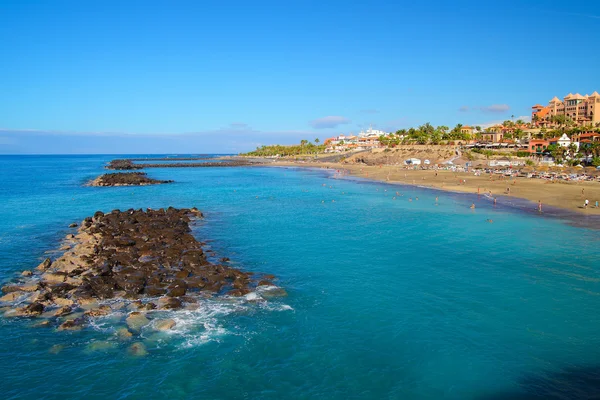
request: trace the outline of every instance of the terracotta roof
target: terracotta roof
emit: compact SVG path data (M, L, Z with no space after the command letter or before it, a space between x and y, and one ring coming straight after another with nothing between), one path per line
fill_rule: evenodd
M600 94L596 91L595 91L589 96L587 97L600 97Z
M531 107L534 108L542 108L544 107L538 104L535 105Z
M587 133L581 134L580 133L579 138L583 138L594 137L600 136L600 134L599 133L595 133L591 132L593 133Z

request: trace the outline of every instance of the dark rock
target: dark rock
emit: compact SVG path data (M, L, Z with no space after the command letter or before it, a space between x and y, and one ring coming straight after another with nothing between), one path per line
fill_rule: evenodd
M78 226L78 224L76 223L71 223L69 226L69 228L74 228Z
M50 259L51 258L46 258L43 262L36 267L36 270L40 271L44 271L48 269L50 267L52 263Z
M25 310L25 314L32 316L40 315L44 311L44 307L41 303L37 302L34 302L25 307L24 312Z

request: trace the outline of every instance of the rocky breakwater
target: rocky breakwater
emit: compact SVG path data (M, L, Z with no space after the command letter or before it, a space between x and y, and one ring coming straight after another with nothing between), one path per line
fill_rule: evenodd
M140 328L150 322L152 311L185 309L191 311L200 299L215 298L221 295L240 297L245 295L252 296L256 288L275 288L272 283L273 276L258 276L233 268L224 262L214 264L208 260L200 242L191 234L190 222L203 216L199 209L170 209L113 211L106 214L99 211L83 221L76 234L68 235L64 254L54 261L47 259L34 270L23 272L18 281L2 287L3 295L0 299L6 316L44 318L43 325L56 326L60 330L78 330L93 318L105 316L116 310L127 311L125 321L128 327L117 330L118 337L128 337L139 332ZM163 330L174 326L171 322L154 321Z
M242 160L235 160L215 162L204 162L198 163L184 162L162 163L134 163L128 159L112 160L106 167L106 169L119 170L130 170L150 168L197 168L220 167L237 167L254 165L253 163Z
M89 183L89 186L99 186L103 187L112 186L141 186L159 184L172 183L172 180L158 180L150 178L143 172L129 172L127 173L117 173L103 174Z

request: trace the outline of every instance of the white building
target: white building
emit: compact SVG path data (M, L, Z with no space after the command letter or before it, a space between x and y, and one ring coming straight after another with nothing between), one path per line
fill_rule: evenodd
M558 139L557 144L562 147L566 147L568 148L570 146L571 142L570 138L565 134L564 134Z

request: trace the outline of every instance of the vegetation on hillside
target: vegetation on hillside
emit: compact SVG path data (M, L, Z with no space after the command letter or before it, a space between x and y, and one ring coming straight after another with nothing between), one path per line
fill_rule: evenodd
M325 145L319 145L320 140L317 137L314 144L306 140L302 140L299 145L265 145L258 147L253 151L246 153L240 155L248 156L267 157L280 156L280 157L287 156L313 155L325 152Z

